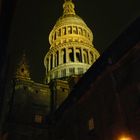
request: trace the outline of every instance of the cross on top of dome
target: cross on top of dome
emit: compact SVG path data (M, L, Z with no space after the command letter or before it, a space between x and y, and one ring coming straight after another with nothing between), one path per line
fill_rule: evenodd
M63 10L64 8L63 15L72 15L70 14L75 15L75 12L74 7L75 7L73 3L72 4L72 0L65 0L64 4L63 5Z

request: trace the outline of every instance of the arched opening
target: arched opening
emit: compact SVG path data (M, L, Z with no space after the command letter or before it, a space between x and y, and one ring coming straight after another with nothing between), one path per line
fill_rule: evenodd
M72 27L70 26L68 26L68 34L72 34Z
M59 29L58 32L58 36L61 36L61 29Z
M62 61L61 60L62 64L65 63L66 63L66 52L65 48L61 50L61 57L62 55L61 59Z
M63 35L66 35L66 27L63 27L62 30Z
M50 71L53 67L53 54L51 54L50 63Z
M88 61L88 54L87 50L84 49L83 51L84 63L88 63L86 64L90 63Z
M54 40L56 40L56 31L54 35Z
M68 53L69 51L69 60L70 62L74 62L74 52L73 48L69 48Z
M78 34L78 30L76 26L73 26L73 32L74 34Z
M81 51L79 48L76 48L76 61L78 62L82 62L82 58Z
M54 57L54 67L58 66L57 65L57 54L55 54Z
M90 58L91 62L89 63L93 63L94 61L94 56L92 52L90 52Z
M56 58L57 66L59 65L59 52L57 50L56 54Z
M78 33L79 35L83 35L82 28L79 27L78 29Z

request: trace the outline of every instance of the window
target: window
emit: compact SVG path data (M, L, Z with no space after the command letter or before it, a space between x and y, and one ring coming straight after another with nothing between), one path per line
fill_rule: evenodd
M59 29L58 34L58 36L61 36L61 29Z
M21 68L21 72L23 73L24 72L24 68Z
M88 128L90 131L94 129L94 119L92 118L90 118L88 122Z
M78 34L78 30L76 26L73 26L73 32L74 34Z
M69 74L71 75L75 73L75 68L69 68Z
M94 61L94 57L92 52L90 52L91 63L95 62Z
M82 62L81 54L81 50L77 48L76 49L76 61L78 62Z
M43 119L42 115L35 115L34 121L36 122L34 123L42 123Z
M72 34L72 27L70 26L68 26L68 34Z
M62 92L67 92L67 89L65 88L61 88Z
M83 52L84 59L84 63L88 63L88 54L87 50L84 49Z
M78 68L78 74L83 74L84 71L83 68Z
M66 27L63 27L62 30L62 34L65 35L66 35Z
M58 71L55 72L55 77L53 78L58 78Z
M78 34L81 35L82 35L82 28L79 27L78 30Z
M86 30L83 30L83 36L86 36Z
M38 90L35 90L36 93L38 93Z
M61 64L66 63L66 52L65 48L61 50L61 54L62 58L61 57L62 62L63 63Z
M66 69L62 69L64 70L61 70L61 77L65 77L66 75Z
M71 62L74 62L74 56L72 51L70 54L69 52L69 57Z
M81 62L81 58L80 53L76 52L76 60L77 62Z
M27 86L23 86L23 89L26 90L27 88Z
M88 37L90 40L90 36L88 32Z
M69 48L69 58L70 62L74 62L74 55L73 48Z
M56 40L56 31L54 35L54 40Z

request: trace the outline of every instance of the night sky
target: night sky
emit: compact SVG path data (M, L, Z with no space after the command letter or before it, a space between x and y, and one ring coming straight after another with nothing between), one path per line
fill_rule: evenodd
M28 61L29 67L30 65L31 76L33 80L39 82L43 82L45 74L45 68L43 63L45 55L50 47L48 40L48 36L50 31L51 31L57 20L62 14L63 10L62 5L64 0L18 0L14 14L13 21L11 27L9 42L9 54L12 66L15 67L20 60L23 53L25 50ZM92 31L94 36L94 40L93 45L94 43L96 49L101 53L105 50L118 35L137 17L140 16L140 0L107 0L103 1L97 0L72 0L75 4L75 10L77 14L85 21L88 26Z

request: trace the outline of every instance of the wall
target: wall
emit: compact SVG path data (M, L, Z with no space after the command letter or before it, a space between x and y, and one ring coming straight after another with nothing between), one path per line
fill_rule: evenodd
M70 107L69 109L65 110L63 116L58 120L54 126L54 135L56 140L63 139L89 140L94 138L99 139L105 140L112 139L118 135L122 132L126 133L127 132L131 133L140 138L139 132L140 130L139 124L140 120L140 90L139 86L140 78L139 74L140 68L140 56L138 55L140 52L140 43L128 53L115 64L107 67L103 73L97 77L96 81L90 84L88 89L84 92L82 97L78 100L77 100L75 104ZM91 131L89 128L89 123L88 125L90 119L93 119L94 123L94 127Z

